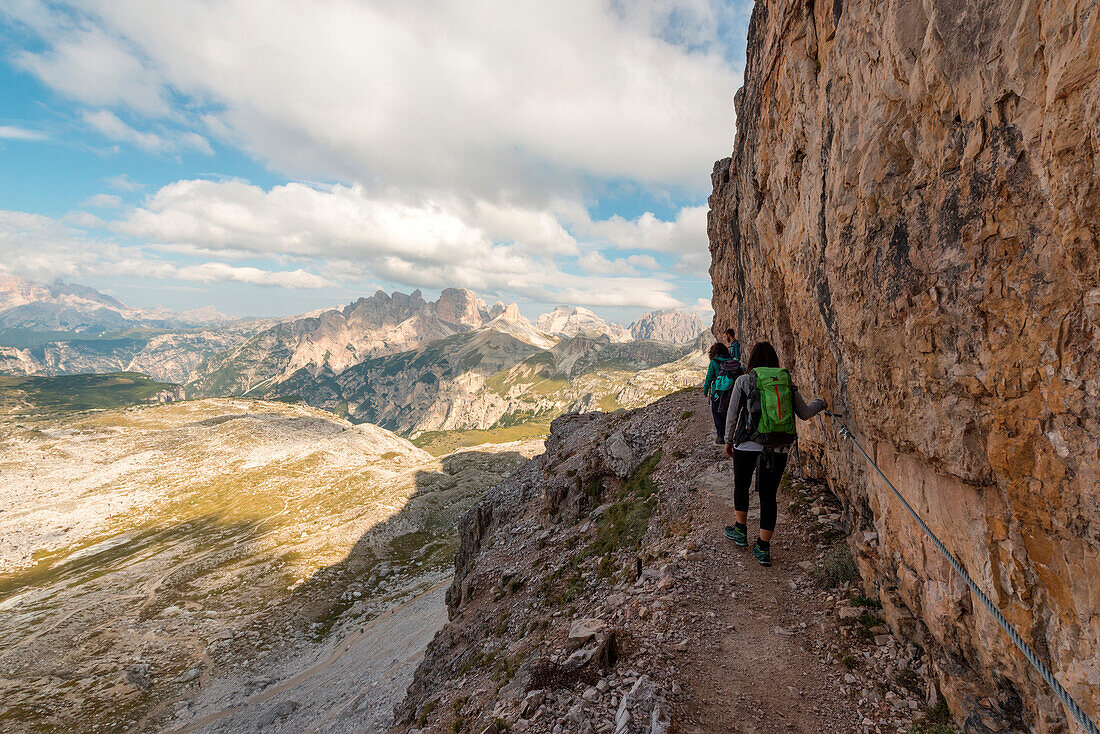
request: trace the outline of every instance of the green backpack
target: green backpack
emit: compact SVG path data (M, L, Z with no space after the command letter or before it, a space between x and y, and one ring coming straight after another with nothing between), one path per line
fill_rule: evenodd
M760 412L757 417L757 422L754 439L766 447L776 447L787 446L795 441L796 434L792 382L788 370L781 368L762 368L754 368L759 396Z

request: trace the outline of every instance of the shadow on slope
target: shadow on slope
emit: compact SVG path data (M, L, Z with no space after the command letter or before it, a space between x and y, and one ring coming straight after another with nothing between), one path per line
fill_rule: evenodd
M240 706L256 689L247 682L258 675L285 677L304 667L338 637L409 596L428 578L444 579L454 556L456 520L483 492L526 459L517 452L468 451L443 458L438 470L410 469L412 487L407 494L395 484L392 496L380 498L369 482L362 482L364 502L382 503L383 519L370 518L376 508L358 504L346 486L314 497L314 506L244 520L237 507L221 506L218 511L139 528L42 557L34 567L0 576L0 664L6 675L0 682L0 730L153 731L162 728L180 701L198 697L215 681L225 691L224 706Z
M361 644L364 629L393 609L408 606L403 612L424 615L424 646L442 622L443 599L413 608L409 601L447 582L453 567L458 519L494 484L528 459L518 451L492 452L470 450L442 458L439 471L415 471L413 492L395 513L364 530L340 561L320 567L294 585L291 594L259 612L233 641L212 654L220 689L195 696L197 704L180 731L228 732L255 726L262 720L271 731L298 731L342 718L358 728L382 726L404 694L422 650L407 659L396 659L386 630L370 630L384 642ZM289 699L301 705L275 720L270 712ZM345 654L354 659L345 670L331 671ZM162 705L151 720L166 721L168 706ZM401 621L408 628L411 621L406 613Z

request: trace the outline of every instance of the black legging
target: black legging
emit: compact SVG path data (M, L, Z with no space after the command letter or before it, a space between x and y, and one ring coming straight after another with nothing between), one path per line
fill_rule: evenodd
M734 499L735 511L747 512L749 505L749 492L754 472L757 472L757 489L760 499L761 510L760 515L760 530L774 531L777 515L777 490L785 468L787 457L786 453L774 452L771 456L770 467L762 452L744 451L734 450L734 470L735 474Z
M711 399L711 411L718 438L724 438L725 425L727 414L727 410L718 410L723 401Z

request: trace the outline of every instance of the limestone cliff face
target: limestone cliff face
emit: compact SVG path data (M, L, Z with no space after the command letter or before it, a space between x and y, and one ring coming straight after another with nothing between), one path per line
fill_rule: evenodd
M1094 2L999 0L836 0L832 2L758 0L750 23L744 87L736 94L736 150L714 167L709 227L716 326L735 324L743 341L771 339L805 391L822 395L846 415L867 448L1095 720L1100 708L1100 296L1100 11ZM803 471L826 478L847 502L863 567L878 588L892 623L940 651L939 680L953 710L971 731L985 731L1017 714L1038 732L1061 731L1065 713L985 612L974 608L970 595L864 464L821 420L802 427L799 443Z

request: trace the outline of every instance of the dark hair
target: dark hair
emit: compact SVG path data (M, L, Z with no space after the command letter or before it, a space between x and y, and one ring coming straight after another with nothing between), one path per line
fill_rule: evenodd
M735 329L729 328L725 330L725 334L732 339L736 339L736 338L734 330Z
M720 342L716 342L709 348L709 359L722 358L728 358L730 354L728 347L724 344Z
M773 346L767 342L759 342L753 346L746 369L750 371L758 367L769 367L776 368L780 367L778 356Z

